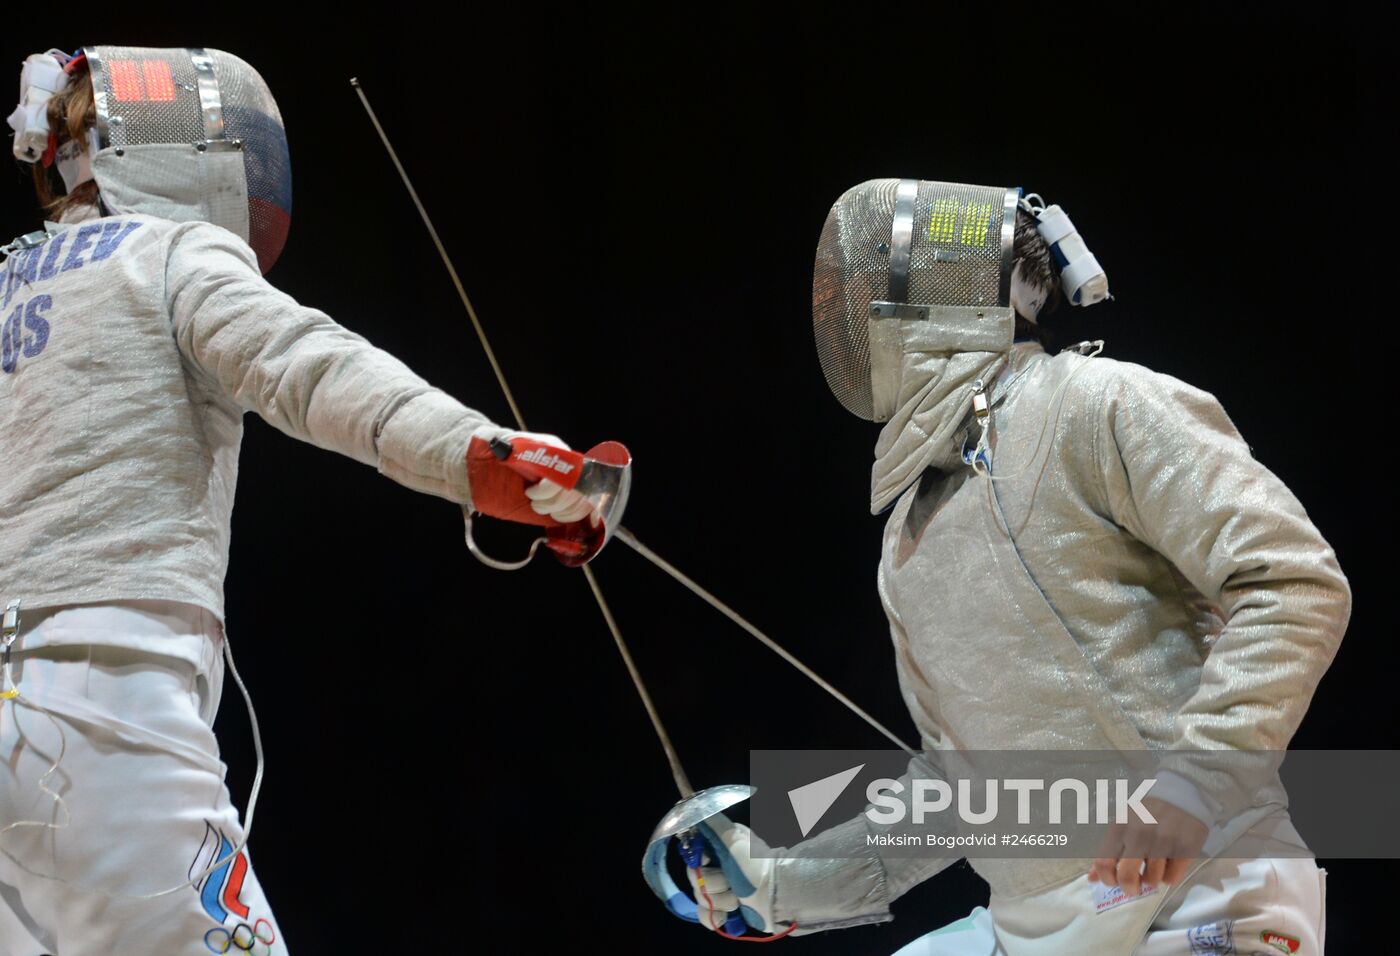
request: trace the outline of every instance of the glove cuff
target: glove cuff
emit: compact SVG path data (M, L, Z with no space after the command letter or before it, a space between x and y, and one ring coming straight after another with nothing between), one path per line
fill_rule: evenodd
M777 859L772 882L773 887L772 918L780 925L796 922L799 928L795 934L892 921L890 887L883 863L867 844L867 829L860 817L824 832L819 838L786 851Z

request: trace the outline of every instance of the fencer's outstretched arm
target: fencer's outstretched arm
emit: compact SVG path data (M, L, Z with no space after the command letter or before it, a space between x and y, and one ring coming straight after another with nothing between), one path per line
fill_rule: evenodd
M197 378L214 394L257 414L284 433L376 467L382 474L412 489L466 504L470 502L465 456L472 435L489 438L507 431L423 380L400 361L318 311L301 305L263 279L251 248L224 229L194 221L180 226L170 233L165 268L166 299L180 353Z
M781 922L795 921L809 929L828 929L890 920L889 906L914 887L962 859L954 849L933 857L933 848L914 855L887 852L869 838L901 833L901 829L873 823L864 812L786 850L776 883L774 916ZM914 780L935 776L921 761L913 761L898 781L899 793L910 794ZM823 914L812 905L821 900L831 912Z
M703 894L693 872L689 873L697 902L708 895L714 911L700 904L700 923L710 929L720 929L725 913L744 906L743 915L753 928L771 933L789 930L796 935L890 921L890 905L907 891L955 862L959 857L892 856L870 839L896 830L873 823L862 813L789 848L770 848L743 825L732 823L721 815L708 821L705 830L708 839L722 843L728 855L728 873L713 860L701 870L706 884ZM929 772L914 761L899 782L907 794L914 778L928 778Z
M789 848L769 849L745 828L725 822L714 835L734 847L754 891L751 895L730 894L729 880L715 868L704 870L708 883L719 880L726 894L717 908L721 913L742 902L759 924L755 928L774 933L796 923L796 935L891 920L890 906L908 891L962 858L953 850L937 856L887 851L877 837L901 832L898 827L876 824L863 812ZM914 780L940 776L926 765L940 747L936 722L917 720L923 730L922 745L927 758L913 759L898 781L900 793L911 793ZM902 663L909 652L907 635L888 594L881 567L879 589L897 659ZM932 689L915 687L917 668L901 666L898 670L902 693L913 716L932 701Z
M1171 561L1192 586L1220 609L1225 623L1203 663L1199 687L1175 716L1173 750L1284 751L1303 717L1317 685L1337 651L1350 614L1351 592L1333 551L1284 483L1257 461L1215 397L1168 376L1129 365L1103 363L1113 377L1106 385L1097 434L1096 456L1104 481L1103 490L1111 518ZM1227 814L1232 808L1219 783L1202 776L1192 781Z

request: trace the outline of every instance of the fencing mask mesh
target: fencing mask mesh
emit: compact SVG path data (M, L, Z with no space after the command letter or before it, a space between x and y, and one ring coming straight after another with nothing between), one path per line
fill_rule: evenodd
M264 273L270 269L285 244L292 206L291 175L286 136L278 106L260 75L244 61L221 50L96 46L84 48L93 84L100 149L92 168L105 203L113 212L150 214L179 221L205 220L230 229L250 244Z
M829 386L844 407L866 420L886 421L894 411L889 402L898 382L881 381L899 373L897 356L883 361L880 352L899 348L898 322L912 318L937 323L935 310L918 307L996 307L1008 305L1017 190L926 181L885 179L868 181L850 189L837 200L826 219L817 248L813 287L813 324L819 360Z

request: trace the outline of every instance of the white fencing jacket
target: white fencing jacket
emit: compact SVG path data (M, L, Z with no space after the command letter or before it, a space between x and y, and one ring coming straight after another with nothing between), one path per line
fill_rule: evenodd
M25 609L137 599L178 601L206 608L223 620L223 589L244 411L254 411L276 428L294 437L360 460L409 488L468 504L465 452L474 433L498 428L419 377L395 358L266 283L248 244L219 226L138 216L100 217L90 207L70 221L46 224L48 240L5 261L0 317L0 604L19 597Z

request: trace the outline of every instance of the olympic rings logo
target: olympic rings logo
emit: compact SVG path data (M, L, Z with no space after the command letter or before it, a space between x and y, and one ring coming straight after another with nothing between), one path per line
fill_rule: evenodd
M260 918L251 926L246 923L240 923L231 933L222 927L216 927L205 933L204 940L207 948L213 953L224 954L234 950L251 953L255 956L264 956L271 952L270 947L276 940L275 932L268 919ZM255 947L259 944L263 945L255 951Z

